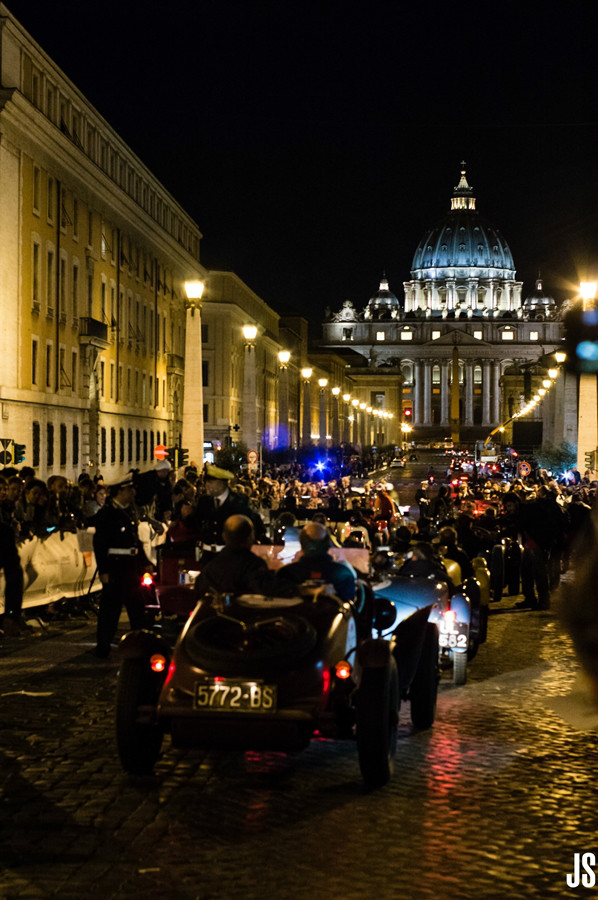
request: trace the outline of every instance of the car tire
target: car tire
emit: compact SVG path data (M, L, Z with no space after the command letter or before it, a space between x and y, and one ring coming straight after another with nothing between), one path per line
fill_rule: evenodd
M185 649L194 662L209 671L214 671L224 676L245 674L257 671L264 666L271 668L290 667L305 657L314 647L317 641L317 631L304 617L287 615L278 617L253 630L247 630L244 622L223 616L212 616L197 623L185 638Z
M364 668L357 696L356 725L356 736L360 769L366 788L372 789L384 786L390 778L394 767L394 759L396 750L399 706L400 702L397 667L394 658L390 654L385 666Z
M118 675L116 706L116 730L118 753L124 771L134 775L151 775L160 754L163 738L163 729L158 725L138 722L139 706L150 707L157 704L163 678L158 679L148 669L147 659L126 659L122 661Z
M467 680L467 672L468 654L464 651L453 651L453 683L456 685L464 685Z
M439 665L438 628L432 623L426 623L426 628L420 656L417 667L409 692L411 704L411 719L414 726L421 731L430 728L434 722L439 678Z

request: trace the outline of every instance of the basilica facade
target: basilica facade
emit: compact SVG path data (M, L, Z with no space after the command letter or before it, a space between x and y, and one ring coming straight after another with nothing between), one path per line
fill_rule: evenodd
M403 297L396 297L384 276L377 291L361 310L348 300L324 324L320 346L347 358L347 374L355 386L353 393L373 408L383 409L396 402L399 421L410 421L421 437L442 438L458 429L460 441L480 439L524 407L554 364L554 352L561 347L563 328L559 308L538 277L533 291L522 300L522 281L518 281L511 251L501 232L480 215L464 163L446 215L424 234L414 253L410 277L403 285ZM558 442L559 435L549 434L550 439ZM540 408L533 415L543 416Z

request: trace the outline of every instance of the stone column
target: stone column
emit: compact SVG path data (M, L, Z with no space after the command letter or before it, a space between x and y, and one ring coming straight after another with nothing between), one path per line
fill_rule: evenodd
M449 361L443 360L441 364L441 426L450 427L450 413L449 372Z
M471 361L467 360L464 366L465 390L465 399L464 422L466 426L473 426L473 365Z
M483 373L482 396L482 426L488 426L491 424L490 417L490 370L491 361L486 359L482 362Z
M423 421L424 424L428 425L432 423L432 409L431 400L432 396L431 391L432 367L431 361L427 360L424 363L424 388Z
M498 362L492 362L492 386L491 409L491 424L496 425L500 424L501 420L500 395L500 368Z
M254 342L248 340L245 345L244 352L243 402L242 407L242 430L243 440L249 449L256 450L258 442L257 431L257 384L256 361L256 350Z
M423 414L423 364L418 360L414 365L414 383L413 390L414 404L413 417L415 426L422 424Z

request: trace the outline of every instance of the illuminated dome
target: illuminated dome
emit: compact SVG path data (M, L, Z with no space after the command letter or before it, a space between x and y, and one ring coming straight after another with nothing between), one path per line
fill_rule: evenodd
M552 313L556 307L556 303L554 298L544 292L542 280L539 276L536 281L534 291L525 298L523 305L524 311L531 314L536 313Z
M405 311L425 310L431 315L436 314L497 315L501 311L513 312L521 307L521 283L515 280L515 268L510 248L501 233L478 213L472 188L467 181L465 163L461 163L460 181L454 189L449 212L438 224L426 232L419 244L413 258L410 282L405 283Z
M385 274L381 280L378 292L370 298L364 314L366 319L372 317L379 318L388 316L395 317L400 309L400 304L398 299L389 289L388 281Z

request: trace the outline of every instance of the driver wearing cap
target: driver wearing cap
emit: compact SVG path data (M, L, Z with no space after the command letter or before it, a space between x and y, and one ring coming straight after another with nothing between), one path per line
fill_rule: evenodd
M199 535L200 544L205 554L214 554L224 547L223 529L224 523L230 516L239 515L246 516L252 521L258 542L264 538L265 530L260 516L251 509L247 495L231 490L230 482L234 477L233 473L212 464L206 464L204 472L205 493L199 496L195 509L184 521L186 527Z

